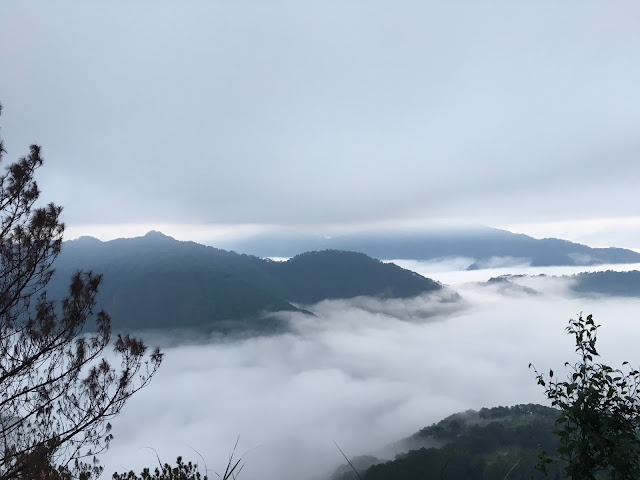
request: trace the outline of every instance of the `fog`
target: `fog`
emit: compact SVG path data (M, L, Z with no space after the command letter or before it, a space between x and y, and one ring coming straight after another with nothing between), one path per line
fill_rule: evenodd
M516 259L512 257L495 257L484 263L493 264L496 268L488 268L466 271L465 269L476 261L472 258L462 257L454 257L429 261L411 260L387 260L406 269L414 271L424 276L433 278L447 285L457 286L470 282L483 282L493 277L504 275L514 275L523 274L534 276L542 274L552 276L574 275L583 272L594 272L611 270L620 271L640 270L640 263L622 264L604 264L588 266L546 266L532 267L523 259Z
M598 343L606 361L616 365L625 360L638 363L636 340L640 331L636 317L640 299L578 299L568 294L568 280L553 279L538 296L504 296L493 289L471 284L470 280L485 280L499 271L468 272L446 272L430 275L437 280L456 278L456 289L464 299L455 305L438 296L386 301L363 298L346 301L325 301L313 306L314 316L288 314L292 331L286 334L233 340L184 338L177 346L171 339L148 338L164 344L165 360L152 384L134 396L114 423L114 438L111 448L102 458L106 479L114 472L157 466L156 453L163 462L174 462L177 455L208 465L210 479L223 471L235 440L240 437L237 455L246 454L241 479L275 480L327 478L343 459L334 441L350 456L375 452L453 413L466 409L546 401L528 365L532 361L541 372L551 367L560 372L565 361L573 359L573 340L564 333L568 320L581 312L590 313L603 325ZM520 269L520 273L536 272L540 269ZM533 279L541 286L545 279Z

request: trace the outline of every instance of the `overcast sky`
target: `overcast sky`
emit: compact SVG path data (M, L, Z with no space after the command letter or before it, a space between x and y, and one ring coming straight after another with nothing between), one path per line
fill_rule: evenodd
M42 144L47 163L39 176L44 198L63 204L70 235L127 236L155 228L178 237L200 239L218 232L244 232L272 225L326 230L358 226L413 226L445 221L483 223L541 236L549 234L593 244L640 248L640 87L640 5L637 1L437 2L409 1L191 1L29 2L5 0L0 6L0 100L4 108L0 123L9 161L27 152L30 142Z

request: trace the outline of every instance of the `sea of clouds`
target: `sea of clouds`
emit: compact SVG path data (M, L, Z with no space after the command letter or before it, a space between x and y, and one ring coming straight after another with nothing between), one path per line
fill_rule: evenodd
M240 479L283 480L325 479L344 461L334 442L349 456L379 452L384 447L456 412L493 406L546 401L528 365L532 361L538 369L562 371L564 362L573 359L574 340L564 333L569 318L591 313L602 326L598 343L606 361L618 366L624 359L639 364L638 346L640 299L616 298L575 298L569 289L571 280L535 278L524 281L540 295L508 294L475 283L503 273L566 274L589 269L509 267L468 272L460 271L460 260L435 263L403 261L398 263L451 286L463 297L459 303L446 302L440 295L401 300L358 299L322 302L311 307L316 316L286 314L292 330L285 334L239 339L203 338L150 336L146 342L162 344L166 357L152 384L135 395L113 423L115 438L109 451L101 458L107 479L112 473L157 466L158 461L174 463L177 454L207 466L210 479L223 472L230 452L239 436L237 456L245 455ZM634 266L597 267L628 270Z

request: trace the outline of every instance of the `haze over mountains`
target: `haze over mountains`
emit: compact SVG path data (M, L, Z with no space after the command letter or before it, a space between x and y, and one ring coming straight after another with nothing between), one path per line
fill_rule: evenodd
M48 291L55 299L65 295L69 276L78 269L91 270L104 274L98 306L112 314L114 327L118 329L201 327L220 331L241 330L273 331L282 329L283 324L268 313L299 310L298 305L306 305L329 299L345 299L364 295L385 298L405 298L442 290L442 284L392 264L383 263L360 253L339 251L325 251L302 254L282 263L218 249L190 242L181 242L157 232L150 232L143 237L102 242L94 238L86 237L65 243L62 253L55 264L56 272Z
M265 257L290 257L306 251L332 249L362 252L377 259L401 259L428 260L450 257L467 257L473 259L472 268L485 268L501 261L527 263L534 266L569 265L588 265L614 263L631 263L640 262L640 253L620 248L593 248L580 244L554 238L536 239L526 235L488 227L461 227L438 230L377 232L365 232L332 236L279 232L262 234L242 239L224 242L221 246L240 252Z
M107 458L112 471L127 457L126 467L149 464L140 454L141 445L181 452L183 443L211 444L211 425L217 430L211 453L217 453L240 433L251 446L266 444L248 462L256 473L247 477L354 480L351 469L334 469L340 461L328 439L335 438L354 458L363 478L405 480L425 471L436 477L445 469L447 478L502 478L518 462L510 474L513 478L530 478L536 461L538 443L553 451L557 437L552 434L555 411L534 404L469 411L442 419L453 412L490 405L540 401L533 378L527 378L527 363L561 365L568 358L559 346L566 316L607 303L607 313L634 308L640 297L640 272L597 271L568 275L530 275L529 261L547 273L608 263L635 262L640 255L624 249L596 249L556 239L542 240L487 228L474 234L429 236L373 238L351 243L330 239L316 248L341 246L365 249L377 245L378 253L422 254L422 258L465 257L466 262L444 260L460 275L470 278L485 274L485 282L452 282L453 288L442 284L436 271L418 273L358 252L332 249L304 252L282 262L175 239L153 231L142 237L103 242L88 236L64 243L48 293L55 297L63 296L69 274L78 269L90 269L105 275L98 306L110 312L115 330L154 330L153 337L164 344L171 362L163 380L140 393L139 402L116 426L128 440ZM500 260L521 266L510 268L522 273L489 277L496 265ZM273 459L292 450L302 460L283 465ZM150 404L166 414L163 420L146 413ZM402 437L391 452L379 449ZM174 434L172 439L158 440L169 428ZM174 392L177 384L192 400ZM620 323L617 331L629 332L630 326ZM614 302L626 295L629 305ZM416 266L438 264L412 260ZM429 418L434 424L406 437L428 423ZM212 399L203 406L198 398ZM127 454L135 444L138 453ZM630 318L627 310L617 317Z
M123 442L106 457L109 470L146 466L152 461L140 450L151 444L165 459L184 452L184 443L207 449L207 462L214 461L240 433L247 448L263 445L248 461L247 478L328 478L341 460L330 440L336 439L349 455L376 454L376 449L457 411L485 406L543 401L533 379L528 377L527 363L561 366L574 347L564 345L562 335L566 317L606 305L606 316L595 310L598 319L628 318L638 299L618 305L615 288L598 298L576 291L577 278L600 278L605 285L629 285L638 272L598 272L575 277L527 276L533 270L552 272L583 267L516 267L523 277L499 277L480 286L473 281L447 281L435 271L409 269L382 262L363 253L334 250L306 252L281 262L170 238L156 231L141 237L104 242L87 237L64 243L50 294L62 296L70 273L77 269L92 269L105 275L99 304L111 314L116 330L154 329L148 342L166 344L167 367L115 425ZM530 432L548 441L548 424L500 419L463 428L462 432L449 432L449 418L443 435L460 439L436 451L425 445L412 445L414 452L367 472L367 478L406 478L397 472L425 468L440 471L449 453L460 452L447 475L454 479L464 468L506 470L522 456L517 476L527 477L535 453L527 439ZM610 323L623 355L636 348L631 334L635 325ZM476 258L467 257L467 263L449 262L461 279L489 278L495 269L464 271ZM282 464L282 452L295 452L296 462ZM606 260L592 250L588 250L592 262ZM495 457L505 461L482 465L482 459ZM625 261L636 259L634 252L621 251ZM473 248L473 239L465 238L459 242ZM484 250L504 259L501 250ZM539 263L553 257L539 255ZM426 267L435 262L413 262ZM555 241L561 247L570 242Z
M539 292L526 284L531 279L542 282L559 280L567 282L569 290L579 297L592 296L635 297L640 297L640 271L636 270L626 271L619 271L607 270L596 272L582 272L577 274L557 276L547 275L541 275L534 277L527 275L504 275L490 278L487 282L480 283L481 285L493 287L506 294L520 294L537 295Z
M56 264L56 273L48 290L53 298L61 298L66 292L66 279L77 269L91 270L104 274L98 306L110 312L116 329L136 330L193 327L224 332L273 332L286 330L286 323L275 312L309 311L311 305L324 300L352 298L362 296L385 298L407 298L438 292L442 301L458 301L460 297L437 281L391 263L384 263L358 251L328 250L305 252L281 262L189 242L179 241L153 230L143 237L102 242L90 236L67 242ZM640 261L640 254L624 249L592 249L586 246L555 239L536 240L525 235L516 235L505 231L487 228L415 235L393 234L368 237L361 235L326 238L318 243L309 244L315 237L297 238L297 246L353 248L386 256L406 257L414 254L417 258L466 257L471 269L503 262L531 262L536 265L592 264ZM601 272L574 278L571 286L575 293L590 293L637 295L640 290L637 272ZM492 280L504 294L535 293L534 289L504 278ZM263 252L290 253L295 247L283 240L280 248L273 237L264 239Z

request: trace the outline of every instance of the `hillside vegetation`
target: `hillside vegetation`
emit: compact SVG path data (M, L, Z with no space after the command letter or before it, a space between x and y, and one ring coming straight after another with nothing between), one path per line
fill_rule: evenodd
M469 411L452 415L433 425L422 429L410 437L398 443L409 448L408 452L397 455L395 459L385 462L368 457L369 463L377 463L359 473L364 480L430 480L443 478L449 480L480 480L508 478L514 480L528 480L545 477L535 469L538 459L539 447L551 453L558 448L558 438L553 432L555 422L559 415L558 410L539 405L529 404L509 407L484 408L479 411ZM356 472L342 465L331 480L357 480ZM548 468L549 478L563 478L563 464L559 463Z
M227 251L190 242L181 242L157 232L151 232L143 237L102 242L89 236L65 243L60 256L55 263L56 273L48 289L51 297L60 298L66 293L67 278L79 268L103 273L103 285L98 299L99 307L107 310L112 315L114 329L130 329L200 327L221 331L277 331L286 327L278 318L268 314L280 311L299 311L302 307L325 299L342 299L365 295L389 298L408 297L441 290L439 283L392 264L386 264L360 253L339 251L309 252L282 263Z

